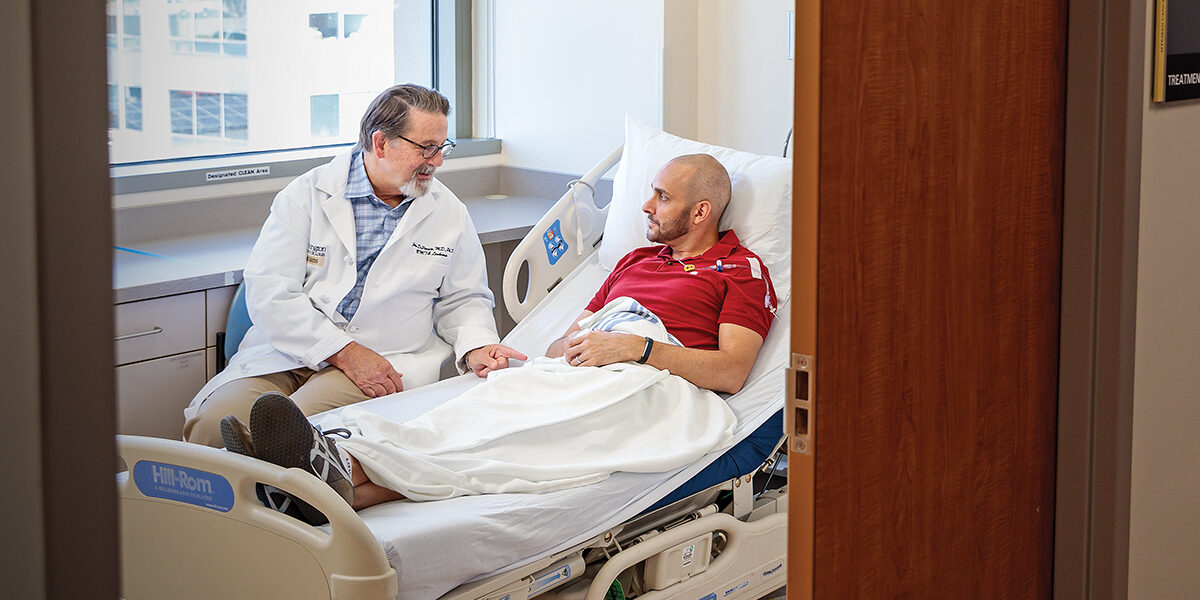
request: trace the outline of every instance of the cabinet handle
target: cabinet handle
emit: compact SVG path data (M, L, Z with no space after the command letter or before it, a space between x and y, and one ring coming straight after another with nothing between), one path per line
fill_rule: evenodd
M156 326L151 329L144 331L121 335L114 338L114 341L122 341L140 337L158 334L164 332L161 327Z

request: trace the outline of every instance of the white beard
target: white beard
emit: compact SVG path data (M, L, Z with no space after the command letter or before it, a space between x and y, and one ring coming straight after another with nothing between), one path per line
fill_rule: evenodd
M400 192L406 196L406 197L415 198L425 195L428 191L430 186L430 182L420 182L415 179L406 182L400 186Z
M423 173L423 170L417 170L411 179L402 184L399 189L401 193L410 198L416 198L425 195L429 191L432 179L426 182L422 182L417 179L417 175ZM434 169L430 169L424 173L432 175Z

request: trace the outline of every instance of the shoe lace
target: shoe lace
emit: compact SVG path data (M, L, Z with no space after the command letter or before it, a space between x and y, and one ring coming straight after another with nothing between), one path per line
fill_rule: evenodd
M347 439L352 436L352 432L346 428L335 428L328 430L322 431L322 435L337 435L345 439Z

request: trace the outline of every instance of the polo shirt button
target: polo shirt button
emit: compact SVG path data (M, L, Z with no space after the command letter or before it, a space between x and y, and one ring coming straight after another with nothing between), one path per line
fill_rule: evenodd
M348 256L344 256L344 262L348 264L352 262L352 261L351 257L347 255Z
M326 303L327 304L331 302L331 298L327 295L321 295L319 299L320 299L322 303Z
M353 325L349 327L349 331L353 333L355 333L359 331L359 327L357 326L353 326Z

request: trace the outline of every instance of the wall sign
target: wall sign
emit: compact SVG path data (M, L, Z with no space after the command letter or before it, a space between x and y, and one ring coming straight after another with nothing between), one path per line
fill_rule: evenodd
M1200 98L1200 0L1156 0L1154 63L1152 98L1156 102L1164 102Z

